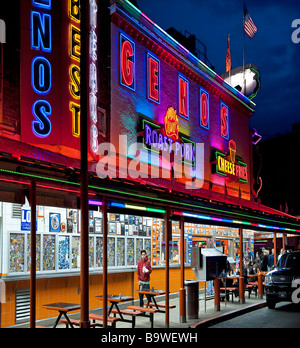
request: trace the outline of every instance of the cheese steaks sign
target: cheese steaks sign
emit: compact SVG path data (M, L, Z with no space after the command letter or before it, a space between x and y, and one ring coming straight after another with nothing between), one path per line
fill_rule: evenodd
M237 148L236 144L233 140L229 140L228 153L225 153L217 149L213 149L212 173L220 175L226 177L230 181L238 181L244 183L248 183L248 168L246 164L241 159L236 156Z
M81 21L80 0L21 0L21 7L21 138L22 142L45 145L60 145L77 150L80 150L80 70L81 38L80 25ZM90 134L95 138L97 133L94 129L97 125L96 115L97 105L97 56L97 0L90 0L90 88L91 102L89 122L91 130ZM97 145L97 139L91 139L91 147L95 149Z

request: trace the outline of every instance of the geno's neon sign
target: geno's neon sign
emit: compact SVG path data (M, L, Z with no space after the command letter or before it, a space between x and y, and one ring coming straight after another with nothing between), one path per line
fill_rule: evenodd
M34 118L31 125L34 133L37 137L44 138L50 135L52 128L51 119L52 109L51 105L47 100L47 96L50 92L52 87L52 67L48 58L46 58L46 54L52 52L52 33L51 0L32 0L34 10L31 11L31 48L37 51L37 56L32 60L31 69L31 81L33 90L37 94L38 100L32 105L32 111ZM44 13L46 9L48 13Z

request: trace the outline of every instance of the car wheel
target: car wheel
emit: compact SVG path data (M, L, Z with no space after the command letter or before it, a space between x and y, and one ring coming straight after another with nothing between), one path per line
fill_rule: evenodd
M275 309L276 305L276 302L271 300L267 300L267 307L270 309Z

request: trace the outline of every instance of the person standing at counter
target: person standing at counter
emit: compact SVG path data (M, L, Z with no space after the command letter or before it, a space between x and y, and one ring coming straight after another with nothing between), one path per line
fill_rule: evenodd
M150 275L152 272L151 264L148 258L146 250L142 250L141 253L141 259L138 264L137 273L137 275L139 283L139 290L150 290ZM144 307L143 297L144 299L144 294L139 293L140 303L140 307ZM146 296L149 303L152 299L147 295Z

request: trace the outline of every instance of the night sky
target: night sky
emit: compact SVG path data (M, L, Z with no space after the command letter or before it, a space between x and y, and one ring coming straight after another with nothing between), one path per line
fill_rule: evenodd
M291 131L293 124L300 123L300 45L292 42L292 33L297 29L292 27L292 22L300 17L300 0L247 0L246 4L249 13L258 29L257 33L253 39L246 37L246 64L252 63L260 69L262 83L260 93L252 100L257 104L256 112L251 119L251 127L257 129L264 139ZM206 44L208 51L208 57L216 72L220 75L225 72L225 68L228 34L231 34L232 69L243 65L243 0L137 0L139 9L165 30L172 27L183 33L187 31Z

